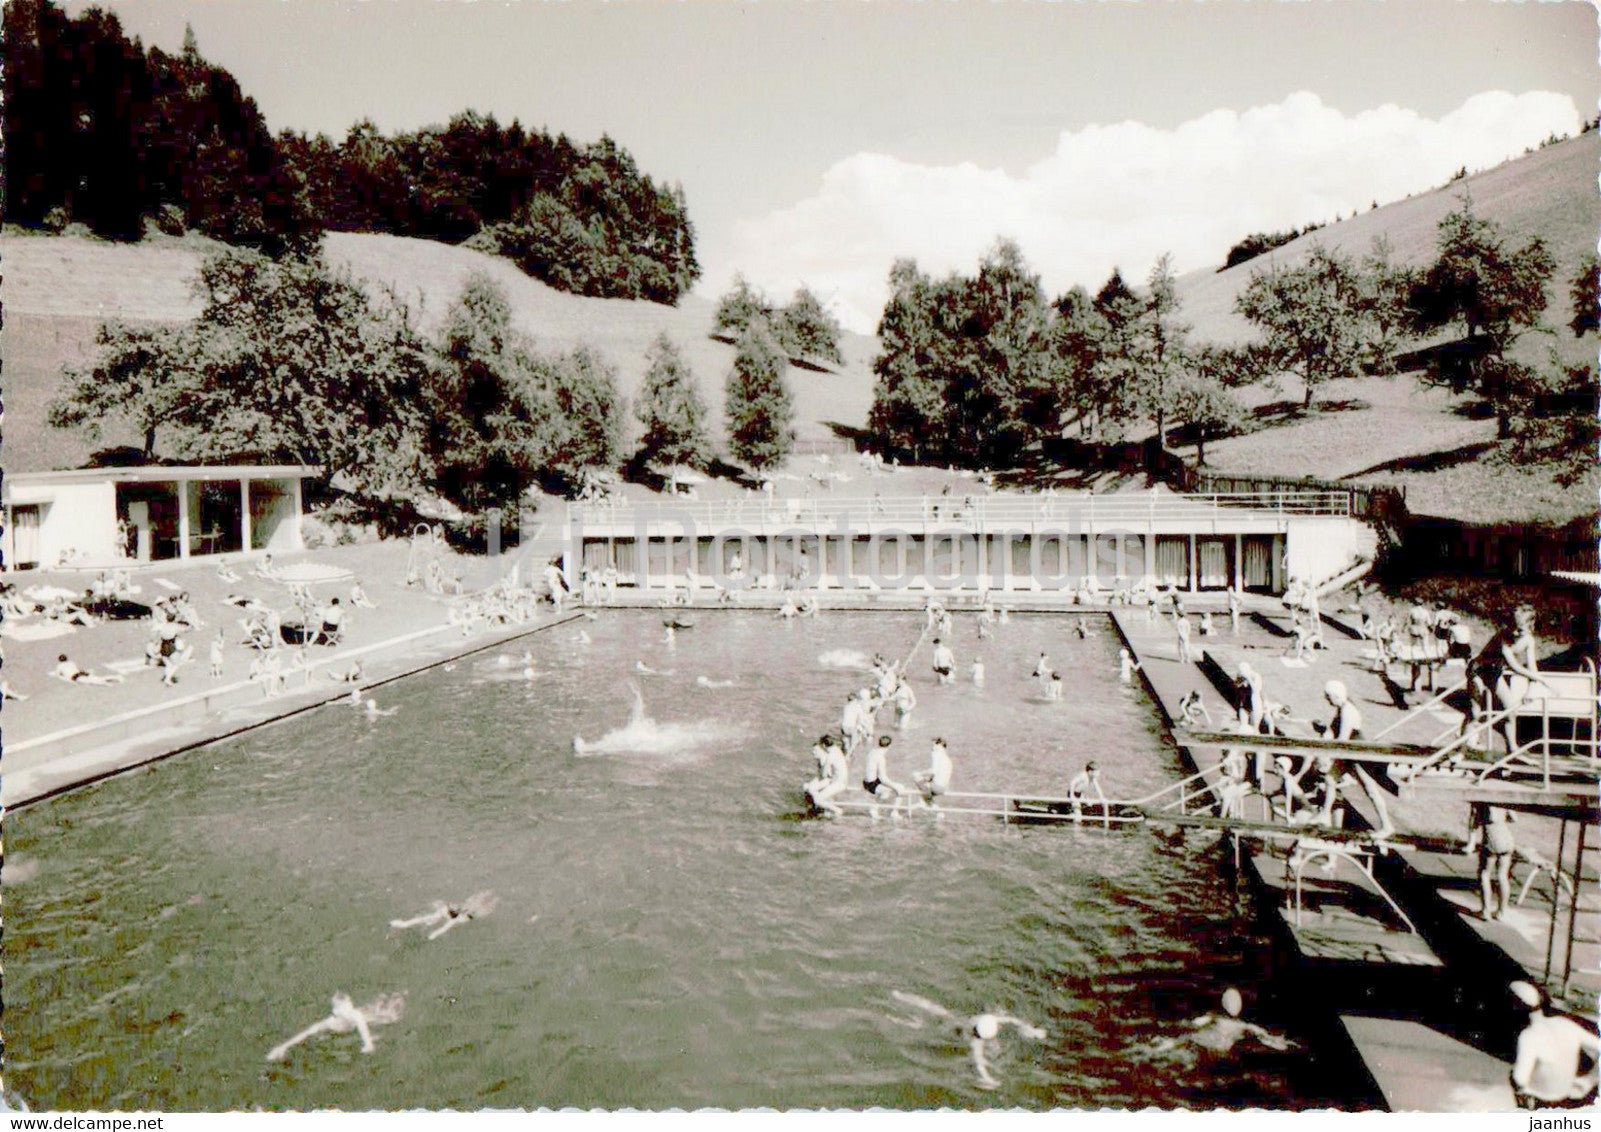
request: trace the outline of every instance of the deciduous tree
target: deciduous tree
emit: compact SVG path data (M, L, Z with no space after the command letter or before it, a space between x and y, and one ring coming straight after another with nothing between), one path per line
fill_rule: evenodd
M737 459L759 473L780 463L793 451L794 438L792 400L784 380L785 360L763 325L758 324L747 331L739 341L734 362L725 384L725 412L730 453Z

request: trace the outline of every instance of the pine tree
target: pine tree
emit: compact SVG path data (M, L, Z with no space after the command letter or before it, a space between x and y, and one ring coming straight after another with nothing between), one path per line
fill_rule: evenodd
M792 398L784 382L785 361L763 325L751 327L739 341L734 364L726 382L725 413L729 437L729 448L733 457L759 472L781 463L793 449L794 439Z
M661 464L703 467L709 462L712 452L705 421L706 409L699 395L691 370L664 331L654 341L647 356L648 368L635 414L644 428L639 450L640 458Z

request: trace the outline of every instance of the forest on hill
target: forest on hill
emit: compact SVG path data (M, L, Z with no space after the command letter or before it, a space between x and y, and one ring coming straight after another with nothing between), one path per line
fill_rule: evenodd
M608 136L589 144L464 110L445 124L386 136L369 121L356 122L341 141L286 131L274 135L257 107L228 72L204 59L191 32L176 56L127 37L115 15L94 7L72 18L49 0L15 0L4 14L4 186L8 223L57 232L78 224L103 239L136 240L151 228L177 235L189 230L272 254L306 245L324 230L389 233L470 245L508 257L534 278L576 294L674 303L699 277L693 234L681 186L659 184L640 170L631 155Z

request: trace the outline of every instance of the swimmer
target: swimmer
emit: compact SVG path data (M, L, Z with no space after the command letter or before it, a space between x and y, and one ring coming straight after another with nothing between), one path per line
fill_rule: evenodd
M361 1008L356 1007L349 995L339 992L332 997L330 1014L320 1021L304 1029L268 1052L267 1061L281 1061L291 1048L321 1034L342 1034L354 1031L360 1035L362 1053L371 1053L375 1048L369 1023L385 1023L398 1021L404 1007L404 995L381 997Z
M954 682L954 655L948 646L943 642L943 638L936 637L933 643L932 667L939 684L950 684Z
M1213 1054L1228 1054L1242 1040L1249 1038L1272 1050L1285 1051L1295 1047L1295 1043L1260 1026L1239 1019L1243 1003L1240 991L1229 987L1222 996L1223 1015L1208 1014L1192 1020L1189 1033L1163 1039L1150 1046L1148 1052L1157 1055L1167 1055L1192 1065L1198 1057L1198 1050Z
M1103 819L1108 819L1106 798L1099 779L1097 764L1092 760L1086 764L1085 768L1070 781L1068 789L1069 797L1073 800L1075 821L1081 820L1083 807L1092 792L1098 801Z
M848 786L849 766L848 755L844 748L837 744L832 735L824 735L813 749L821 767L819 777L807 785L806 793L811 805L826 817L842 817L843 811L831 800Z
M986 677L985 670L985 666L982 658L975 658L971 667L971 679L974 686L980 688L984 687Z
M922 804L928 808L939 809L936 800L937 796L949 792L953 769L946 742L943 738L936 738L931 745L929 770L914 772L913 779L922 795Z
M1064 686L1061 675L1053 672L1046 685L1047 691L1047 698L1052 701L1062 701Z
M820 613L820 606L817 596L809 594L802 602L799 611L800 616L816 618Z
M990 620L981 618L978 623L977 634L979 641L985 641L991 639L992 635L991 624Z
M848 698L841 717L841 732L847 754L864 740L871 738L874 728L875 707L869 689L863 688Z
M368 698L364 704L364 711L366 719L370 722L382 717L392 716L398 712L398 708L379 709L375 700Z
M574 638L577 643L585 645L592 643L590 637L586 631L581 629Z
M360 710L364 708L364 699L361 687L352 687L347 701L351 707Z
M714 689L729 688L736 686L736 681L731 679L721 680L714 680L704 675L699 675L696 681L697 685L705 688Z
M1041 681L1048 680L1052 673L1052 669L1046 653L1042 651L1032 673L1034 678Z
M1088 626L1084 617L1081 616L1076 619L1074 626L1075 635L1080 639L1085 639L1089 634Z
M1141 669L1141 664L1133 659L1127 647L1119 650L1119 678L1122 683L1127 684L1131 683L1133 674Z
M917 700L911 685L905 681L898 681L891 698L894 710L896 730L905 731L908 727L912 712L916 706ZM881 743L887 742L887 736Z
M676 630L673 624L664 625L663 643L670 646L674 645L676 641Z
M799 615L799 610L791 595L786 594L777 616L786 621L792 621Z
M899 819L901 815L897 806L900 799L909 797L910 791L904 786L891 780L888 775L887 754L892 742L891 736L879 737L877 744L869 749L862 780L863 789L873 798L875 803L869 812L875 820L879 817L877 802L887 802L890 806L892 817Z
M1019 1018L1001 1012L985 1012L961 1021L944 1007L925 998L897 990L891 993L896 1000L921 1009L954 1027L956 1033L967 1040L980 1088L991 1090L999 1087L1000 1083L990 1072L989 1059L991 1043L997 1042L1002 1025L1013 1025L1023 1036L1036 1040L1045 1040L1048 1036L1047 1031Z
M389 921L390 930L402 930L419 926L434 927L426 938L431 942L462 923L489 915L498 904L498 897L491 891L486 890L474 894L455 906L438 900L429 912L411 918Z
M646 665L642 660L636 660L635 667L635 671L644 675L656 675L658 671Z

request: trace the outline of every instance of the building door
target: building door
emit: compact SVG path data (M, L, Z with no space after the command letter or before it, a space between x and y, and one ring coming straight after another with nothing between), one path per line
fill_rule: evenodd
M1199 588L1206 590L1228 589L1232 583L1231 554L1231 540L1220 538L1203 538L1198 539L1199 579Z
M24 505L13 508L11 518L12 544L12 559L8 566L13 569L24 569L39 565L39 544L40 510L39 505Z

